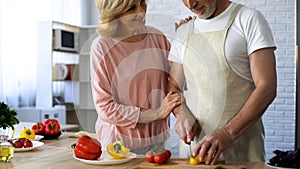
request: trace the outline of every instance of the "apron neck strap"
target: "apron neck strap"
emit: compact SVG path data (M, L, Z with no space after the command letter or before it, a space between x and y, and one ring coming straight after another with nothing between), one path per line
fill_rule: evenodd
M237 4L237 5L233 11L232 12L227 22L225 29L228 29L231 25L233 23L234 19L239 11L243 5L239 4Z
M227 22L225 29L228 29L231 25L233 23L234 19L241 8L242 7L244 6L240 4L237 4L237 5L231 14ZM194 16L191 21L190 24L189 31L190 35L194 30L194 21L196 20L197 16Z

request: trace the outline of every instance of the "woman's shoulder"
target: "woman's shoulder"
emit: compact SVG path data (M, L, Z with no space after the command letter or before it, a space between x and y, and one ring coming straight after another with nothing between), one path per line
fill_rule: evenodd
M108 38L109 39L110 38L103 37L99 35L93 40L93 44L99 44L97 45L104 44L105 44L109 42Z
M169 40L168 39L164 33L160 30L156 28L151 26L147 26L147 40L148 42L152 42L152 44L156 44L156 45L169 50L170 46Z
M93 40L92 47L95 48L103 48L107 46L112 46L116 43L111 39L113 38L101 37L103 36L99 36L97 37Z
M157 28L151 26L147 26L147 31L148 35L147 37L152 39L156 39L163 40L167 41L167 37L166 36L162 31Z
M151 35L149 36L152 36L166 38L165 34L160 30L159 29L152 26L147 26L147 33Z
M99 54L97 55L100 56L101 56L105 54L112 49L112 47L117 43L115 42L110 38L98 36L98 37L95 38L92 43L91 47L91 51Z
M156 33L163 34L162 31L155 27L147 25L146 27L148 32L151 33L151 32Z

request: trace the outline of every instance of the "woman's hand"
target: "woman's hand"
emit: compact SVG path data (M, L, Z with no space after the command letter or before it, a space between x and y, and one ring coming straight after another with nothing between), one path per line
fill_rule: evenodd
M220 155L225 149L229 147L229 146L232 142L230 135L225 128L222 128L209 135L207 135L200 141L199 142L194 150L193 154L194 158L197 154L201 154L199 156L200 161L202 161L203 160L205 155L208 154L207 161L206 159L206 164L215 164L217 161Z
M168 117L175 107L179 106L180 104L184 102L184 98L180 93L176 92L169 92L166 97L162 100L161 105L157 110L156 108L158 120L164 119Z
M179 23L175 23L175 30L176 32L178 28L183 24L189 22L192 18L192 16L188 16L187 18L183 19L181 19Z
M156 120L160 120L165 119L168 117L175 107L179 106L183 101L184 103L184 99L179 92L169 92L166 97L162 100L160 107L156 109L146 109L146 110L141 108L141 111L138 122L142 123L146 123L151 122Z

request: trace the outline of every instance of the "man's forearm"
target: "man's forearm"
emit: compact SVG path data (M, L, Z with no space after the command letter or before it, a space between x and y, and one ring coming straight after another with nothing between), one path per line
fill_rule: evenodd
M173 80L170 80L168 88L168 92L177 93L178 93L182 94L177 84L176 83L175 85ZM173 113L177 119L177 116L180 111L180 109L183 107L181 105L177 106L177 107L173 109Z
M173 109L173 113L176 118L178 118L181 108L182 110L182 105L181 105L177 106L177 107Z
M227 124L224 128L230 135L231 139L234 140L238 137L246 130L255 124L262 116L265 111L272 102L276 96L276 91L274 91L276 88L274 90L264 89L265 90L255 89L254 91L251 95L248 100L236 116L233 117Z
M266 48L255 51L249 56L250 66L251 72L255 88L249 98L241 109L236 116L232 118L224 128L230 135L232 139L236 139L238 137L246 130L255 124L257 120L261 118L263 114L275 98L277 93L276 61L273 48Z

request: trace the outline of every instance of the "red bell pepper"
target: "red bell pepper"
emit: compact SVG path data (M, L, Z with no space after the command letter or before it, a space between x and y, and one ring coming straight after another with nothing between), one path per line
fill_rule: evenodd
M45 124L45 134L51 135L52 134L58 134L60 131L60 125L57 123L50 121L49 123Z
M44 134L45 130L45 126L42 122L38 122L32 126L32 130L34 130L35 134Z
M59 121L56 119L45 119L44 124L46 125L50 123L50 122L59 124Z
M102 152L101 145L99 141L94 138L90 137L91 136L84 135L79 138L74 149L75 156L79 158L90 160L94 160L99 158L101 156Z

